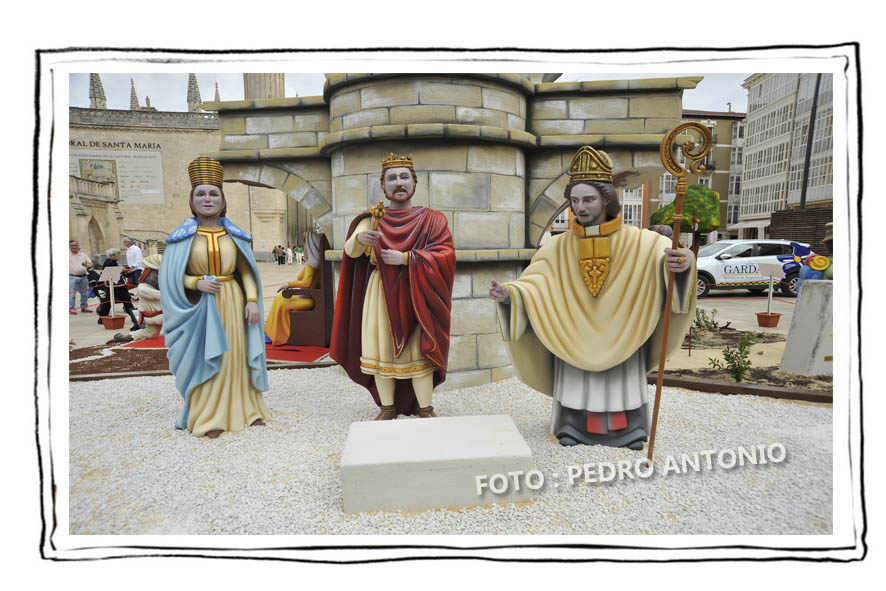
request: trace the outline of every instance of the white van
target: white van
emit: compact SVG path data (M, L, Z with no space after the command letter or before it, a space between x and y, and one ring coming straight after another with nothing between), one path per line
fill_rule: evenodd
M700 247L698 257L697 296L703 297L709 294L712 289L729 289L746 288L753 292L763 292L767 289L769 278L760 273L758 264L762 262L769 263L782 263L786 277L779 283L784 296L796 297L799 265L794 261L793 249L789 240L773 240L732 239L720 241ZM801 244L807 248L809 244Z

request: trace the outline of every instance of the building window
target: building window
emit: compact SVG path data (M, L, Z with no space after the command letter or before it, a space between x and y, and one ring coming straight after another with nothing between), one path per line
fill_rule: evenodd
M630 203L625 203L622 208L623 224L640 228L642 225L642 204Z
M712 186L712 178L710 177L699 177L698 180L698 184L700 184L709 188L713 187Z
M743 148L739 146L733 146L731 150L730 157L730 165L734 166L743 165Z
M733 225L738 223L739 219L740 203L729 203L727 206L727 225Z
M732 174L729 178L729 184L728 195L740 195L741 191L740 192L741 180L741 176L737 174Z
M659 205L663 206L675 200L676 185L677 181L676 177L667 172L662 174L660 180Z
M732 140L740 139L744 139L744 121L734 121L732 131Z

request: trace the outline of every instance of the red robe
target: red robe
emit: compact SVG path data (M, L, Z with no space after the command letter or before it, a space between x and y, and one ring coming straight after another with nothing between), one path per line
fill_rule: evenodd
M375 250L395 347L401 351L417 324L421 324L420 349L422 354L436 366L433 382L435 387L444 381L448 361L451 303L455 264L454 246L445 215L440 212L422 207L414 207L408 210L388 210L378 226L382 236ZM373 268L366 255L354 259L343 253L329 356L343 366L352 380L368 389L377 405L381 405L373 375L361 373L360 366L363 304L366 290ZM410 380L396 380L395 405L400 414L416 414L419 407ZM380 255L382 248L410 252L409 265L384 265ZM352 221L347 234L348 239L361 220L371 214L367 210Z

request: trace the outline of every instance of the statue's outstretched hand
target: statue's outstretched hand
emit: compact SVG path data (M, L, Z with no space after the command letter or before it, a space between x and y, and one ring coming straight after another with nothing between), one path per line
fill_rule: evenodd
M368 246L373 246L377 244L382 235L381 232L374 230L367 230L360 232L357 236L357 240L362 244Z
M494 280L492 280L489 292L489 298L500 303L507 303L510 298L510 294L508 288Z
M692 263L691 259L692 255L686 251L677 250L669 248L665 248L664 250L666 254L666 262L668 270L675 273L683 272L691 268Z

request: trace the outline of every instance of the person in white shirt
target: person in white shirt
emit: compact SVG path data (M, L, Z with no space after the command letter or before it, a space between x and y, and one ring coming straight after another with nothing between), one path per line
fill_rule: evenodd
M127 263L124 272L129 273L133 284L137 284L144 267L142 251L134 242L130 237L125 237L122 242L126 248L126 259Z

